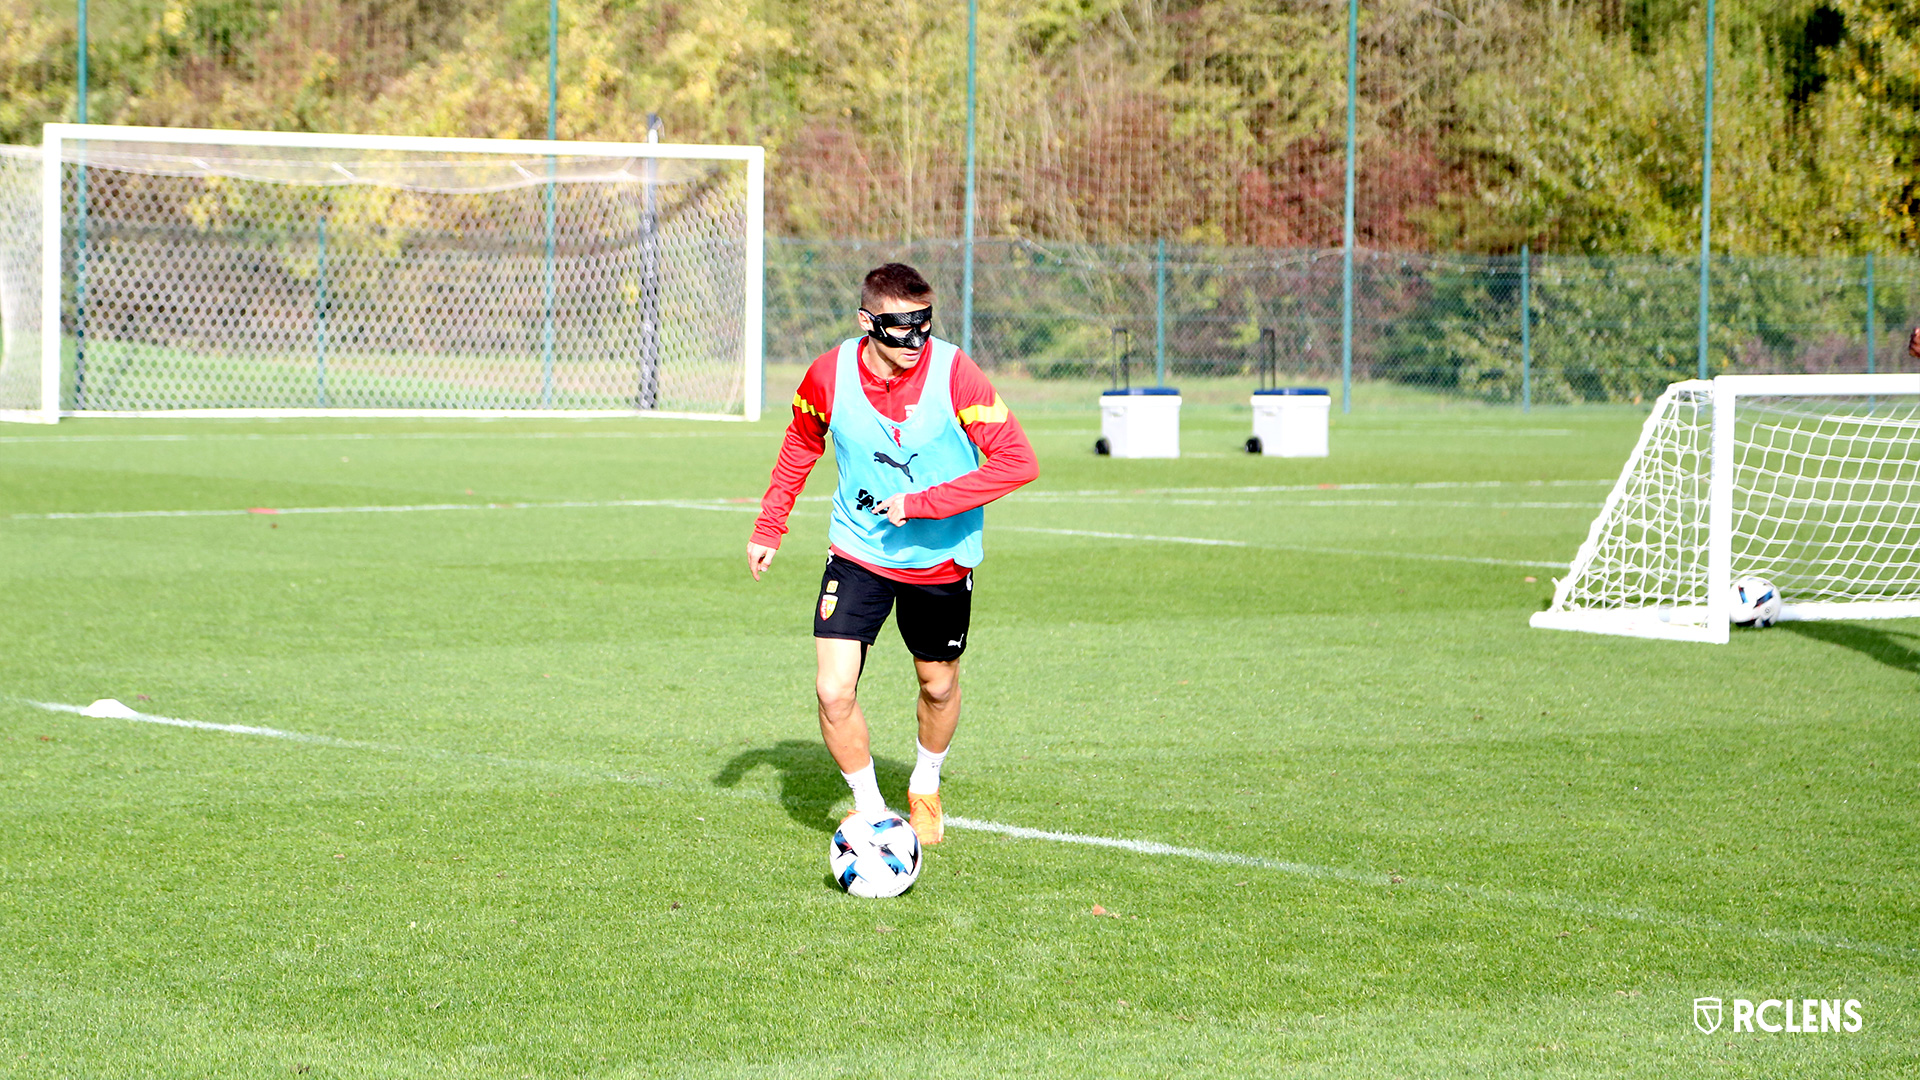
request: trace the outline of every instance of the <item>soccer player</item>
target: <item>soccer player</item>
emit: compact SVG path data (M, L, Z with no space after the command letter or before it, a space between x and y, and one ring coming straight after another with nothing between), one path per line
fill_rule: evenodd
M776 555L790 510L831 435L838 471L829 527L830 546L814 616L819 724L827 748L853 793L856 813L886 809L875 778L868 726L855 695L866 657L891 609L919 680L917 756L908 786L909 820L923 844L939 843L945 833L938 778L960 716L958 665L969 631L974 569L982 559L982 506L1036 478L1036 459L1022 428L976 364L955 345L931 336L933 289L913 267L889 262L866 275L856 319L863 336L850 338L811 363L793 400L793 413L746 552L755 581Z

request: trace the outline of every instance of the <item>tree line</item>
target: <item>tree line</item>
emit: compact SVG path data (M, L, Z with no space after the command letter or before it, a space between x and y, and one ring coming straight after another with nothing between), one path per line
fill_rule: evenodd
M977 41L979 233L1038 241L1324 247L1341 243L1346 95L1346 4L1329 0L980 0ZM1686 0L1364 0L1358 36L1358 242L1376 250L1613 255L1690 253L1697 242L1704 91L1704 5ZM639 140L656 114L669 141L764 144L769 150L769 227L783 236L910 242L962 233L968 20L959 0L560 0L558 137ZM90 8L88 119L113 123L533 138L547 131L547 0L124 0ZM1717 47L1714 224L1717 249L1736 255L1913 254L1920 242L1920 8L1912 0L1720 0ZM0 0L0 139L33 143L41 123L78 114L74 0Z

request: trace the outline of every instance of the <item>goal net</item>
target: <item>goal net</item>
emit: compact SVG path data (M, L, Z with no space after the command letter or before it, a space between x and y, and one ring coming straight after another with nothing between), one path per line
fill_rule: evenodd
M9 148L0 157L0 331L0 417L51 420L60 415L678 415L757 419L760 408L763 154L761 148L301 134L50 124L38 151Z
M1531 617L1534 627L1712 642L1729 640L1729 586L1736 577L1753 574L1773 581L1784 600L1782 620L1920 617L1920 375L1807 375L1803 376L1732 376L1673 384L1658 400L1629 459L1564 579L1558 579L1551 607Z

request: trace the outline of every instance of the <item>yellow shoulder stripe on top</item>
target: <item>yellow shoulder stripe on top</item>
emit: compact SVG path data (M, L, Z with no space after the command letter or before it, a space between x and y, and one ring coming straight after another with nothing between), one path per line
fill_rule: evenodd
M793 400L793 408L799 412L812 415L824 422L830 422L830 418L806 399L797 391Z
M1009 410L997 392L991 405L972 405L964 408L957 413L961 425L976 423L1004 423L1009 417Z

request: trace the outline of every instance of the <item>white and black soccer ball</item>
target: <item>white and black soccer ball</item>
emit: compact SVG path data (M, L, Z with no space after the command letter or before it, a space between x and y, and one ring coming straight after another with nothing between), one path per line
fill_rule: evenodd
M870 898L898 897L915 883L921 866L922 854L919 838L905 817L891 810L876 813L852 815L843 821L831 838L829 850L831 872L835 881L849 894Z
M1773 624L1780 616L1782 605L1780 593L1770 580L1756 576L1743 576L1734 580L1730 588L1730 621L1735 624L1764 628Z

